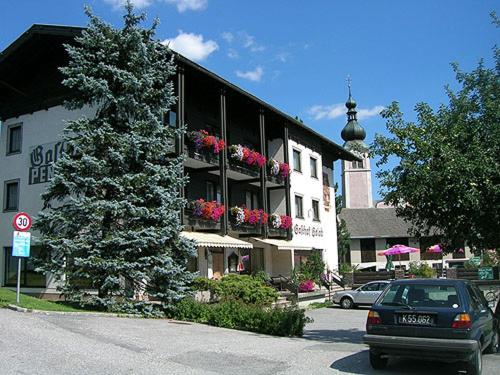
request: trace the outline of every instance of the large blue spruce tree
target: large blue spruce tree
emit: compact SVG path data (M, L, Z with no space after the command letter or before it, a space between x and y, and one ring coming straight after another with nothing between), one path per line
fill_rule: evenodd
M130 2L126 8L123 29L117 29L99 19L88 8L89 25L76 40L76 45L65 45L70 58L68 66L60 68L66 78L63 83L77 94L65 105L72 110L90 109L95 115L68 122L64 134L70 150L56 164L53 177L44 196L45 208L37 218L37 227L41 234L40 240L48 249L49 256L42 260L40 269L53 275L66 299L85 305L91 304L111 311L135 312L155 315L160 314L186 295L187 287L193 276L186 269L187 260L195 254L194 244L179 236L182 229L179 213L185 203L179 192L187 182L181 175L183 159L179 157L169 157L173 142L179 131L165 125L161 120L175 101L172 79L175 72L173 54L155 38L156 21L150 29L140 27L146 16L135 14Z

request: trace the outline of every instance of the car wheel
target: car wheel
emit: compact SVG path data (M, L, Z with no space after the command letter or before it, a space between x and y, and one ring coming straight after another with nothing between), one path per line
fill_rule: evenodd
M466 369L467 375L481 375L482 371L482 357L481 348L479 347L474 353L472 357L466 365Z
M490 345L485 349L485 353L488 354L494 354L498 352L499 344L499 335L498 331L495 331L492 338Z
M354 305L354 304L351 298L347 297L345 297L341 299L340 304L342 308L347 309L351 309Z
M384 358L378 353L371 350L369 352L370 363L373 369L383 369L387 366L388 360L388 358Z

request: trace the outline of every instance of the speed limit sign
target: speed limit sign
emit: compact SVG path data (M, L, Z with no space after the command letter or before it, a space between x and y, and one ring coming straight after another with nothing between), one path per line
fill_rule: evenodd
M31 227L32 223L32 219L31 218L27 213L21 212L17 214L16 214L13 219L13 226L15 230L20 231L28 231Z

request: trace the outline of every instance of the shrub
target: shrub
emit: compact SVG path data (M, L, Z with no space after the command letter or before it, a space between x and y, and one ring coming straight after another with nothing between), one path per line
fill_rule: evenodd
M211 280L205 277L197 277L193 279L193 281L192 286L194 290L199 291L208 291L212 289L213 287L214 280Z
M409 263L409 273L410 273L419 278L431 278L435 277L436 273L436 271L430 266L426 263L422 262L413 261Z
M247 275L230 274L223 277L221 280L212 282L212 292L218 297L220 301L229 301L233 300L240 301L251 304L264 305L269 305L276 301L278 297L278 292L273 288L266 285L258 278Z
M307 259L307 260L304 264L300 265L299 273L303 275L304 278L300 281L313 280L318 283L322 280L320 279L321 275L325 270L325 264L319 251L313 251L311 255Z
M313 320L306 317L304 311L295 307L281 309L279 308L266 308L258 305L246 304L240 301L231 300L215 304L206 304L198 302L192 299L185 299L177 305L175 310L171 314L173 318L181 320L186 320L203 323L207 323L214 326L227 328L238 329L267 334L281 336L302 336L305 324Z
M341 274L345 274L357 272L358 270L359 265L353 265L346 263L340 263L339 268L339 273Z
M473 261L469 260L468 260L464 262L464 268L468 271L473 271L478 269L479 265Z

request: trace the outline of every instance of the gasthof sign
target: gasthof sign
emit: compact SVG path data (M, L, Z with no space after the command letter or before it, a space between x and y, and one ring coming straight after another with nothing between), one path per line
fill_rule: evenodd
M13 236L12 257L30 257L30 251L31 233L29 232L13 231Z

